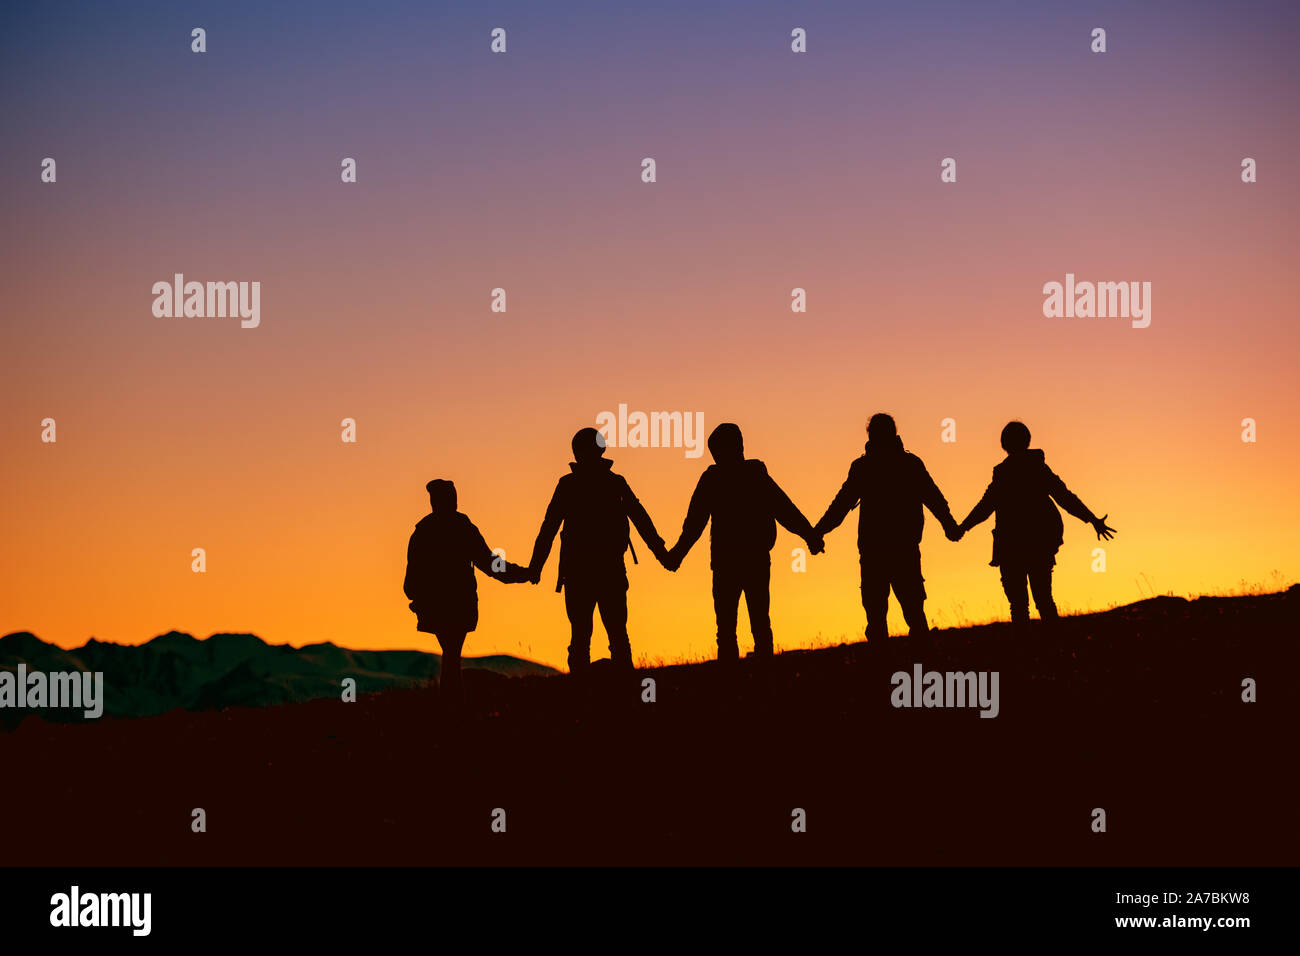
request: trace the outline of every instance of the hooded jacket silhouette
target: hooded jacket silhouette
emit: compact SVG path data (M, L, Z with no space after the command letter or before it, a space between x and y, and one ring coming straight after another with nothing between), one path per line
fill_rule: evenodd
M958 528L958 537L995 513L991 565L999 568L1014 627L1027 626L1030 589L1042 620L1051 623L1059 618L1052 590L1052 576L1056 553L1063 542L1063 524L1057 505L1093 526L1099 539L1114 537L1115 530L1096 517L1046 464L1043 451L1030 448L1031 434L1024 422L1012 421L1004 427L999 440L1007 458L994 467L992 480L980 501Z
M1055 564L1055 554L1063 543L1064 525L1057 505L1081 520L1093 524L1098 519L1046 464L1044 450L1027 449L1010 453L993 470L992 479L983 496L963 523L963 528L976 526L995 513L991 566L1005 565L1030 566L1044 562Z
M866 443L863 454L851 464L847 478L816 527L816 532L824 534L839 526L854 507L860 507L857 541L861 556L865 558L875 550L894 551L919 547L924 527L923 505L943 522L955 524L947 502L919 457L906 451L899 436L894 435L884 439L872 439Z
M559 478L537 537L528 570L536 581L550 552L557 530L561 539L556 592L563 591L571 630L568 658L570 673L580 673L589 665L594 612L598 606L609 641L612 661L620 668L631 669L633 664L627 629L627 578L623 554L631 548L629 522L635 526L661 563L667 557L662 540L645 510L626 481L612 470L612 461L603 458L604 442L595 428L583 428L571 440L575 458L570 464L570 473Z
M778 522L788 530L806 539L814 535L811 524L769 474L764 463L756 458L711 464L701 476L691 498L680 539L674 549L684 555L701 535L711 519L710 540L711 568L716 569L729 562L767 554L775 544Z
M740 595L745 595L757 658L770 658L774 652L770 615L770 552L776 540L777 522L807 540L814 554L822 548L809 522L769 474L762 460L744 458L742 433L734 423L722 423L710 434L709 447L716 461L701 476L692 495L679 542L672 548L667 566L674 570L711 521L710 551L719 661L730 662L738 660L737 620Z
M430 513L417 523L408 543L407 565L403 589L417 618L417 630L438 635L475 631L478 619L478 605L475 568L505 583L516 583L527 579L527 569L504 561L492 552L479 530L466 515L458 511Z
M822 535L836 528L854 507L860 508L857 542L860 558L862 603L867 616L867 639L887 637L888 598L891 588L898 600L911 634L924 634L929 630L924 611L925 592L919 547L924 527L923 507L931 510L950 537L956 533L956 524L945 499L919 457L906 451L891 416L878 414L871 418L864 454L851 464L848 476L814 531Z
M624 553L631 549L635 563L635 551L631 546L629 522L634 525L652 550L662 553L663 542L648 514L624 478L613 472L611 460L602 457L570 462L571 473L559 478L533 549L530 568L540 569L548 558L557 530L560 535L560 553L556 592L571 583L598 583L621 579L626 584Z

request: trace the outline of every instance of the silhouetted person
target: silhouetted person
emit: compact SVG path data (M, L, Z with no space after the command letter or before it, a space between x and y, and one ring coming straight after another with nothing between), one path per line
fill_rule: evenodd
M417 618L417 630L434 634L442 650L439 680L439 698L450 711L458 711L464 702L461 668L461 653L466 635L475 629L478 621L478 605L474 567L502 582L515 583L529 580L527 569L500 559L491 551L478 529L465 514L458 512L456 489L452 481L436 479L426 485L430 498L431 513L418 522L408 544L407 566L403 589Z
M823 544L807 519L771 477L762 460L744 458L742 431L733 423L719 424L709 436L708 446L715 463L703 472L692 495L679 541L669 552L666 567L675 571L711 519L710 564L713 574L713 596L717 625L718 660L727 664L739 660L737 625L739 598L745 594L756 658L772 658L774 650L769 613L770 552L775 543L777 522L806 540L813 555L822 552Z
M846 480L814 530L822 536L837 527L853 508L860 505L858 544L860 555L862 601L867 617L867 639L887 637L888 598L891 587L902 608L911 635L927 633L928 627L924 612L924 589L919 547L924 523L923 506L929 508L951 538L956 532L956 524L945 499L918 456L905 451L892 416L880 413L873 415L867 425L868 438L863 455L851 464Z
M1056 553L1063 542L1063 523L1056 505L1093 526L1099 539L1110 539L1115 530L1105 525L1105 516L1098 519L1046 464L1044 451L1030 448L1030 431L1022 422L1012 421L1001 431L1001 445L1008 456L993 469L992 480L979 502L958 528L958 537L995 514L994 540L991 566L999 567L1003 588L1009 602L1013 624L1023 627L1029 621L1027 580L1042 621L1054 621L1059 618L1050 587Z
M561 538L557 592L563 591L571 630L568 663L570 672L577 675L589 665L594 610L597 606L609 640L611 658L617 666L630 670L633 665L626 625L628 581L623 555L631 546L629 522L633 523L655 557L666 562L664 542L625 479L611 471L612 461L604 458L605 440L595 428L588 427L576 432L571 443L575 461L570 463L571 473L559 478L536 541L529 567L530 581L537 582L558 530Z

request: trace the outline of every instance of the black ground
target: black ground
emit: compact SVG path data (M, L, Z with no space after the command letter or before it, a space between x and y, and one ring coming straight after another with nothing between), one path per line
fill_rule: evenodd
M1015 635L1006 624L779 655L766 669L748 661L729 679L712 663L639 671L631 681L602 673L583 685L566 676L513 678L468 671L470 714L459 724L442 720L433 688L387 691L350 704L335 700L59 725L30 718L0 740L4 776L4 865L376 864L829 864L1264 865L1295 863L1300 840L1294 806L1297 606L1300 588L1280 594L1194 600L1159 598L1104 613L1065 619L1056 631ZM976 709L894 709L890 675L918 663L928 670L998 670L1001 714L981 720ZM1259 702L1242 702L1242 680L1257 680ZM207 833L191 832L191 810L206 810ZM1107 832L1092 832L1093 808L1106 809ZM790 829L794 809L806 811L807 833ZM656 702L642 702L642 679L655 680ZM494 809L505 810L506 833L491 832Z

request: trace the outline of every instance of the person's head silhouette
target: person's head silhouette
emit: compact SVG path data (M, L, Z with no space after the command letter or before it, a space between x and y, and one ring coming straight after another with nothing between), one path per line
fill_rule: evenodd
M1002 448L1009 454L1026 451L1029 447L1031 438L1029 429L1022 422L1012 421L1003 428L1000 439Z
M594 461L604 455L606 444L605 437L596 429L592 427L587 427L578 431L572 438L571 447L576 462L580 463Z
M733 423L722 423L711 432L707 443L712 456L717 463L732 463L743 461L743 438L740 428Z
M877 413L870 417L867 427L868 439L872 441L887 442L897 437L897 430L895 420L887 413Z
M453 482L445 479L433 479L425 486L430 498L431 510L435 513L454 513L457 508L457 493Z

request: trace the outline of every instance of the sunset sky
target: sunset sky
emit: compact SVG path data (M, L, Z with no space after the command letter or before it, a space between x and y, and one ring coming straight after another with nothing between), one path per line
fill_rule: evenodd
M1096 610L1159 593L1186 595L1293 583L1300 561L1300 440L1295 226L1300 213L1294 4L912 3L890 11L859 3L537 3L277 4L51 3L5 12L0 38L4 303L0 432L0 634L23 629L68 648L96 639L136 644L164 632L252 632L271 642L431 649L401 591L407 536L428 507L425 482L448 477L489 543L525 563L575 430L616 409L702 412L706 431L729 420L811 521L819 519L863 445L868 415L887 410L962 519L987 486L1003 423L1021 418L1066 484L1117 529L1103 574L1091 571L1095 534L1069 515L1055 579L1062 611ZM778 648L862 639L854 512L802 574L790 570L797 539L782 530L773 553L772 614ZM671 575L634 539L642 564L630 567L629 630L635 657L648 662L713 656L707 540ZM480 621L466 654L509 653L563 667L568 634L553 552L539 587L479 579ZM954 545L928 516L922 550L932 625L1007 618L986 524ZM671 545L707 456L690 459L681 448L611 449L609 453ZM196 281L260 281L261 320L154 317L151 286L178 273ZM1043 317L1044 282L1150 281L1153 322ZM508 53L489 52L492 28L507 29ZM339 182L342 158L357 159L358 183ZM808 30L808 53L790 52L792 28ZM957 159L957 183L939 182L942 158ZM792 288L807 289L808 313L791 313ZM1241 182L1242 158L1258 160L1258 183ZM207 53L189 51L194 26L207 29ZM1090 32L1106 28L1108 52L1090 53ZM494 287L507 289L508 312L489 311ZM358 443L341 442L341 420L356 419ZM657 160L657 183L641 182L642 158ZM190 571L194 547L207 549L207 573ZM57 160L57 183L40 181L43 158ZM57 420L57 443L41 442L42 419ZM1257 420L1258 442L1242 442L1242 419ZM956 419L957 442L941 442L942 419Z

